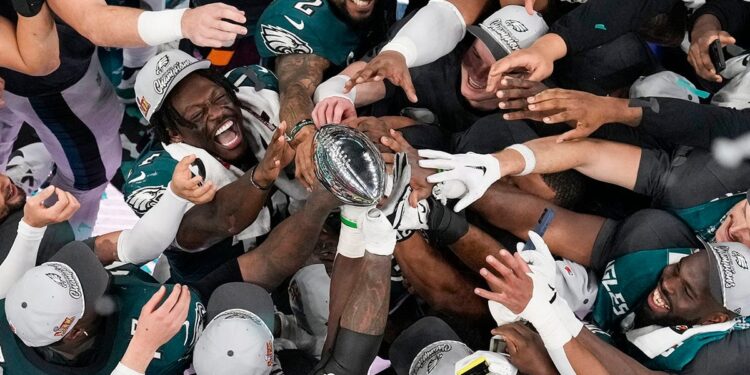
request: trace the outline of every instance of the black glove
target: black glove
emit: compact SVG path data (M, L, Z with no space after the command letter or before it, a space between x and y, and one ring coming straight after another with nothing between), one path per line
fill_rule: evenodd
M24 17L33 17L37 15L41 10L41 9L44 4L44 0L12 0L12 4L14 8L17 13Z

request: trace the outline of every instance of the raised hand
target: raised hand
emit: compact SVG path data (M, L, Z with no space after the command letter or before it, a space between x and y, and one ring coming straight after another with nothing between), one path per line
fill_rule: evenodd
M230 45L234 42L237 35L246 35L248 30L244 27L237 24L245 24L246 20L244 13L235 7L221 3L213 3L186 10L181 21L183 36L199 46L216 48Z
M135 333L121 362L130 369L144 373L154 355L159 348L173 338L181 329L188 315L191 299L189 287L176 284L169 295L165 300L166 289L163 285L143 307L138 319Z
M418 100L404 56L400 53L395 51L383 51L374 58L360 71L352 75L350 79L344 86L345 92L348 92L356 85L372 81L380 81L385 78L395 85L400 87L404 90L407 97L411 102L416 103Z
M424 159L419 161L419 165L424 168L443 170L426 178L432 184L453 180L461 181L466 187L467 191L453 209L457 212L461 211L480 198L492 184L502 177L498 160L492 155L470 153L464 154L449 154L441 151L431 150L419 150L419 156Z
M418 201L425 199L431 195L434 184L428 182L427 178L432 172L420 166L418 151L411 146L404 138L400 132L391 129L389 133L390 137L383 137L380 142L392 150L393 154L383 154L384 158L388 164L394 162L394 153L404 152L406 155L411 168L411 174L410 185L413 190L409 197L409 205L414 208L418 207Z
M285 134L287 125L283 121L274 133L264 156L264 157L256 168L253 177L254 181L262 186L270 186L276 179L279 175L282 169L288 165L292 161L294 156L294 152L287 142Z
M333 96L327 98L316 104L316 105L312 113L312 118L318 128L324 125L331 124L339 124L348 119L357 118L357 113L354 105L350 99L337 96Z
M532 81L540 81L548 77L552 74L554 61L549 58L532 46L532 47L518 50L503 58L494 63L490 69L486 90L489 92L497 91L502 88L501 80L511 73L518 73L525 74L525 78Z
M172 190L176 195L197 205L203 204L212 201L216 192L216 187L212 181L204 181L202 176L194 175L190 169L191 164L198 158L194 155L190 155L183 158L177 165L173 173L172 180L170 186Z
M51 224L67 221L80 208L80 204L75 197L71 194L53 186L49 186L34 196L27 199L24 209L23 221L32 227L41 228ZM57 202L53 205L49 207L45 206L44 202L53 196L53 194L57 194Z

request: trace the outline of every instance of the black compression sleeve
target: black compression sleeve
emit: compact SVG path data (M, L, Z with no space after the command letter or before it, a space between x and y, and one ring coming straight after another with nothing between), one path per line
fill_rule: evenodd
M678 99L666 98L649 98L650 105L642 106L643 112L640 127L645 132L661 141L671 143L708 149L716 138L724 137L729 138L735 138L750 131L750 110L737 110L710 105L704 105Z
M382 335L375 336L356 332L340 327L336 337L336 341L332 350L324 354L320 362L312 374L319 375L327 374L346 375L357 375L366 374L377 354L382 340Z
M564 40L567 46L567 55L572 55L598 46L613 40L629 32L636 31L644 21L656 15L669 12L680 1L674 0L631 0L627 1L615 0L598 0L586 2L561 18L551 26L550 32L557 34Z
M42 7L44 3L44 0L12 0L13 7L17 13L24 17L31 17L36 16L40 12Z
M202 298L206 301L216 288L224 284L231 282L244 282L237 259L233 259L220 266L204 277L198 282L190 286L194 287L200 294Z

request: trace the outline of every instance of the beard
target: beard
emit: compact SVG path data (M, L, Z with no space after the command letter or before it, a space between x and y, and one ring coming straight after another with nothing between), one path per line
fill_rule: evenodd
M640 328L652 325L657 325L665 327L671 326L684 325L692 326L698 323L697 321L686 321L686 319L675 316L671 314L661 315L657 315L649 308L646 300L645 299L639 303L633 311L635 312L634 328Z

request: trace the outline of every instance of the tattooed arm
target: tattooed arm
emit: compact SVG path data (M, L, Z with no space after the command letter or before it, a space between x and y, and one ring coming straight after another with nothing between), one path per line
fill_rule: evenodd
M280 99L280 120L287 123L287 134L300 129L295 129L295 125L306 119L311 119L311 114L314 107L312 96L315 90L322 80L325 70L330 66L330 62L324 58L311 54L293 54L278 56L276 62L276 72L279 79ZM293 141L289 144L297 151L295 158L296 171L295 175L302 184L309 188L315 184L315 174L312 159L312 136L315 131L315 126L307 126L295 134Z

